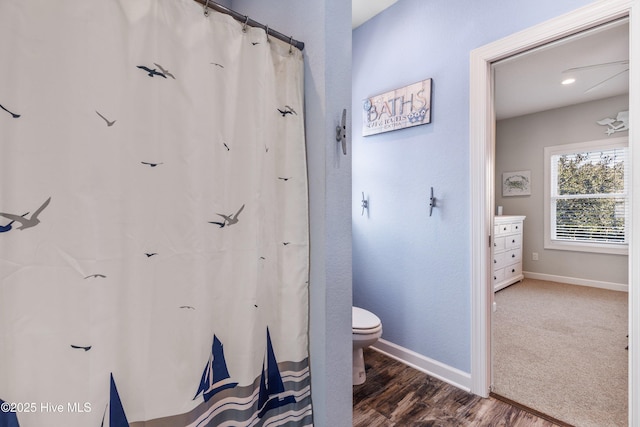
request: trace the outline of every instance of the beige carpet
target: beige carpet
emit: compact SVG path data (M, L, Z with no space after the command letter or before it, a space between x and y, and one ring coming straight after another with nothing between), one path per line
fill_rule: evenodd
M602 427L627 426L628 403L627 399L628 351L624 349L628 344L628 297L628 293L529 279L496 292L497 310L494 314L493 331L493 372L494 392L573 425L581 427Z

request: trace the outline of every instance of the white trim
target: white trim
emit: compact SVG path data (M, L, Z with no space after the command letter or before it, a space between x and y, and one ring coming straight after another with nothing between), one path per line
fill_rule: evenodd
M525 278L555 282L597 288L624 292L628 292L629 288L628 284L609 282L586 279L564 276L562 276L525 271L523 273Z
M470 374L437 361L383 339L379 339L371 348L385 355L401 362L413 368L445 382L468 392L470 391Z
M640 288L640 209L632 209L631 215L631 229L629 245L629 366L629 426L640 425ZM630 205L639 204L634 199L640 200L640 75L640 19L640 0L634 0L630 7L629 13L631 18L629 26L630 36L630 65L635 72L629 74L630 88L630 125L636 128L630 128L629 135L629 144L632 164L637 166L632 167Z
M632 70L640 70L640 22L634 22L640 19L640 0L600 0L564 15L474 50L470 53L470 153L471 237L470 251L471 269L471 392L484 397L488 396L491 383L491 314L492 292L488 266L490 251L488 243L493 212L494 127L495 126L492 91L491 64L497 61L607 22L626 16L630 17L630 66ZM633 209L632 213L629 255L629 396L629 425L640 425L640 328L640 289L632 284L640 284L640 209ZM640 142L634 130L636 126L640 129L640 72L630 73L630 90L629 97L630 127L629 138L632 164L640 165ZM631 198L640 197L640 166L632 170L632 191Z

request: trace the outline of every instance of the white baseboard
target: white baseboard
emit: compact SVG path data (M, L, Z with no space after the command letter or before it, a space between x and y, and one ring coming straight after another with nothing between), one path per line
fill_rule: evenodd
M470 391L471 381L471 375L456 368L451 367L442 363L380 338L371 348L403 363L411 367L441 380L465 391Z
M577 278L530 272L523 272L525 278L550 281L569 284L592 287L617 291L629 292L628 284L624 284Z

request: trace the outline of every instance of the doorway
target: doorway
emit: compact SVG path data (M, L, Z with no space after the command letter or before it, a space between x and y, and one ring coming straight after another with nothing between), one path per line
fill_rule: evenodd
M604 175L616 170L615 178L605 181L625 185L626 147L614 148L616 166L599 167L604 163L599 149L616 141L628 141L628 125L606 126L606 116L623 117L628 111L628 75L629 29L626 17L568 37L492 64L496 123L493 198L504 214L494 218L494 227L524 217L522 223L494 236L493 274L495 293L495 309L492 315L492 390L494 394L574 425L627 425L627 366L628 258L626 254L602 254L603 250L624 252L625 244L604 242L611 238L584 231L584 225L598 226L606 204L602 199L561 199L560 205L571 203L571 212L563 211L566 223L559 222L558 229L565 230L554 246L584 242L585 246L564 250L547 247L545 224L548 214L546 172L543 152L551 146L564 152L574 146L581 150L593 144L591 158L568 162L565 175L573 191L594 192L575 177L598 171ZM607 248L586 246L596 243ZM574 82L560 83L570 77ZM611 217L617 217L612 208Z
M633 21L633 11L640 8L639 1L612 0L605 5L598 2L473 51L471 55L471 106L470 129L472 215L471 224L472 264L471 268L472 278L472 392L484 396L488 396L491 379L491 313L493 292L491 287L489 258L490 250L488 243L490 238L494 204L492 188L495 179L494 172L495 109L492 91L491 64L495 62L597 26L628 16ZM640 282L640 252L637 247L640 242L640 234L637 228L630 233L631 249L629 253L629 327L630 337L629 360L629 425L636 425L640 420L638 399L639 391L637 343L640 330L638 315L640 308L640 294L631 284ZM640 107L637 94L638 78L630 74L630 87L629 108L632 123ZM631 40L640 40L640 26L630 24ZM639 179L634 177L633 194L640 193ZM632 150L632 161L640 165L640 153ZM632 223L640 223L640 213L634 210ZM629 141L630 147L638 143L633 133ZM632 69L638 58L632 55L629 62Z

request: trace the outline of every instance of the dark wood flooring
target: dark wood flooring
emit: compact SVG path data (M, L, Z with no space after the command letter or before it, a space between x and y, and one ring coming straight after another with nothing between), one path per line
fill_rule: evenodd
M353 387L353 426L358 427L450 427L472 426L491 427L523 427L527 426L550 427L560 425L539 417L527 411L492 397L486 399L464 391L407 366L374 350L365 349L365 358L367 380L363 385Z

